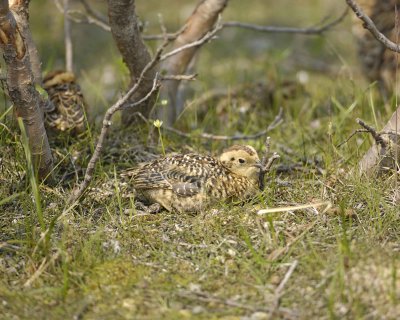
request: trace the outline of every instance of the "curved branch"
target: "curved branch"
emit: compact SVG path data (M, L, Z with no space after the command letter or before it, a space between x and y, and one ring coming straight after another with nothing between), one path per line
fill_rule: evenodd
M397 44L393 42L389 39L382 33L380 32L371 18L366 15L358 4L353 0L345 0L348 5L353 11L360 20L364 22L363 26L368 30L369 30L374 37L382 44L388 49L395 52L400 53L400 45Z
M270 26L266 26L246 23L235 21L229 21L222 24L223 28L230 27L235 27L247 29L255 31L271 33L284 33L297 34L316 35L320 35L334 27L342 22L348 13L347 7L342 14L337 18L330 22L320 26L321 27L308 27L304 28L290 27Z

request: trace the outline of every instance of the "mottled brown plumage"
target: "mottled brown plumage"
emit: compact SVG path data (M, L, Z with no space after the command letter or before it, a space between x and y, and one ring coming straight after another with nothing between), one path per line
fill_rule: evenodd
M43 80L44 88L48 92L49 99L52 103L48 104L45 109L45 123L49 128L64 132L65 131L74 134L78 134L85 131L85 109L86 105L80 87L76 82L74 74L70 72L60 71L50 72Z
M254 148L250 146L233 146L222 153L219 159L198 154L174 155L143 164L130 173L134 187L140 197L143 197L151 203L159 203L169 211L188 212L197 212L218 201L235 200L244 200L255 193L258 189L258 179L260 167L260 160Z
M360 59L363 71L368 80L372 82L377 81L380 90L387 97L395 92L397 66L395 53L385 48L381 43L376 40L368 30L364 28L361 21L354 15L353 20L353 32L357 39L359 60ZM362 8L365 13L373 20L380 32L396 43L395 16L395 4L400 10L400 0L358 0L357 2Z

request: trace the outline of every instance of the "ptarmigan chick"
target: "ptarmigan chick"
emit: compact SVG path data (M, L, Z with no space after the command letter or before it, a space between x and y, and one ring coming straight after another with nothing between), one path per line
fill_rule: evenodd
M48 94L49 99L52 103L45 108L45 122L47 126L53 129L64 132L66 131L76 135L85 131L85 113L86 104L81 91L80 87L77 83L73 73L64 71L55 71L50 73L44 78L43 85Z
M174 155L143 164L131 172L133 185L139 198L143 198L152 203L158 203L169 211L188 212L197 212L218 201L237 200L244 200L255 193L258 189L258 180L261 164L256 150L250 146L235 145L225 150L218 159L197 154Z

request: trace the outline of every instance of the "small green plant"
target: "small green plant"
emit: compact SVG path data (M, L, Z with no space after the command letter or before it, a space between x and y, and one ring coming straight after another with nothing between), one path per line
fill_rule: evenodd
M160 139L160 141L162 149L163 156L165 156L166 155L165 150L164 144L163 141L163 137L161 131L161 127L163 123L163 121L161 121L158 119L153 122L153 125L157 128Z
M26 165L26 174L29 179L32 193L33 194L34 202L36 208L36 212L38 219L42 232L45 232L46 226L44 219L41 201L40 191L39 190L37 178L33 165L32 160L28 139L25 128L22 118L18 117L18 123L21 131L21 135L22 143L25 153Z

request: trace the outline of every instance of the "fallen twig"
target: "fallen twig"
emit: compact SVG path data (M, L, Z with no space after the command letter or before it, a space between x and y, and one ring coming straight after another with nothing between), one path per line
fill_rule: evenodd
M279 248L275 250L268 256L268 260L272 262L277 260L277 259L281 257L281 255L286 253L289 249L299 241L317 224L319 220L317 219L312 222L308 224L301 234L296 237L292 239L287 243L285 247Z
M286 207L275 208L265 209L259 210L256 214L261 215L272 213L281 212L285 212L299 210L310 208L314 208L322 206L326 206L326 207L323 212L324 212L332 206L330 202L328 201L324 201L326 202L320 202L308 204L294 206Z
M119 110L121 110L124 105L132 94L136 91L140 84L142 78L145 73L149 68L145 68L142 73L137 83L121 98L110 108L107 111L104 117L102 129L100 134L96 145L95 150L90 160L86 170L84 179L80 185L72 191L71 195L67 203L72 203L79 199L83 194L89 185L92 179L95 166L101 154L106 136L108 132L108 130L112 123L111 120L112 116ZM157 77L154 80L152 89L148 93L147 95L140 100L128 106L130 107L134 107L140 104L149 99L154 92L158 89L159 85ZM152 65L150 63L148 66Z
M272 318L279 309L280 303L281 298L283 294L283 290L286 284L289 280L291 276L296 268L298 264L298 260L295 260L290 266L284 277L278 286L275 291L275 297L274 306L270 312L269 313L271 317Z
M272 309L268 307L257 306L238 302L230 299L225 299L219 298L204 292L199 292L186 290L182 290L177 293L178 297L189 299L196 300L209 303L215 303L224 305L240 309L247 310L254 312L263 312L268 313L272 311ZM284 308L280 308L279 312L288 316L293 316L291 310Z
M56 260L60 256L60 252L58 249L55 254L49 259L47 258L49 257L45 257L42 262L38 269L35 272L24 284L23 287L26 288L30 287L34 281L38 279L41 274L46 270L48 266Z
M343 141L336 146L338 148L339 148L343 145L345 144L357 134L360 133L364 133L369 132L368 130L364 129L357 129L355 130Z

